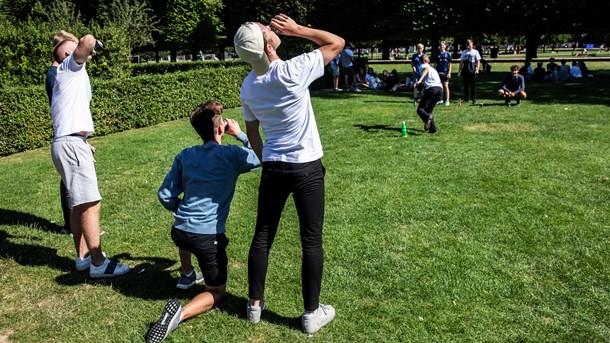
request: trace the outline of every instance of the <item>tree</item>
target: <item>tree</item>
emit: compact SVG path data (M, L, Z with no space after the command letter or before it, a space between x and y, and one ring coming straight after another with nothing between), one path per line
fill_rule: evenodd
M126 44L130 53L135 48L139 48L148 45L154 45L153 32L158 32L157 26L159 22L155 17L151 9L145 1L137 0L113 0L108 4L102 5L102 12L100 19L103 25L113 26L118 28L122 28L126 32L127 38Z
M224 25L219 16L222 9L222 0L171 0L167 2L167 13L163 30L165 34L165 41L173 49L171 50L189 48L193 50L198 49L216 47L224 37Z

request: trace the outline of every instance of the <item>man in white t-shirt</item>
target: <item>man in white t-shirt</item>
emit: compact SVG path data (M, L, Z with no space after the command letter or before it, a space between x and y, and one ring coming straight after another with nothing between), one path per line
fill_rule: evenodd
M241 59L251 64L253 70L243 81L240 97L248 137L254 150L264 164L259 189L257 223L248 258L249 300L247 307L247 317L250 322L258 323L265 305L264 288L268 265L268 257L287 198L292 193L299 218L302 247L302 285L304 308L302 319L303 330L308 333L314 333L333 319L336 312L332 306L319 304L323 265L322 233L324 214L324 182L325 170L321 162L323 152L309 93L309 85L324 74L325 65L343 49L345 42L341 37L328 32L299 25L286 15L280 14L271 19L270 25L282 35L304 38L318 45L319 49L282 61L275 51L282 42L272 28L263 24L250 22L241 25L234 38L235 49ZM265 139L264 145L258 128L262 128Z
M437 71L429 65L431 59L426 55L422 56L421 75L414 85L416 87L423 82L425 86L424 94L418 106L417 113L418 115L424 123L424 130L434 134L437 131L433 115L434 108L441 98L443 91L441 80Z
M86 63L95 52L94 48L100 45L92 35L86 35L77 42L65 40L57 44L53 51L54 60L59 63L52 95L51 110L54 132L54 139L51 149L54 164L67 189L68 206L71 210L71 230L77 254L75 264L78 271L88 270L91 277L102 278L123 275L130 270L129 266L117 263L106 258L101 247L99 219L101 197L99 193L92 149L85 139L94 132L93 122L89 106L91 98L91 88L89 78L85 68Z
M464 102L468 102L471 98L473 105L477 105L477 91L476 80L479 73L481 61L481 57L478 51L474 47L474 42L469 38L466 42L467 49L462 52L459 65L458 76L462 78L464 90Z

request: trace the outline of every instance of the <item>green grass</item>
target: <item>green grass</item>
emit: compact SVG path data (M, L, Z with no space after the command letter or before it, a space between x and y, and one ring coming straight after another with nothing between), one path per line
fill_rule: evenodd
M596 77L575 84L528 84L529 99L519 107L505 107L494 95L508 63L479 78L480 99L485 107L457 106L459 82L453 81L453 105L435 109L438 134L425 134L407 93L391 94L383 92L333 93L325 89L311 93L325 153L326 178L325 269L321 301L335 305L338 318L310 339L317 342L405 341L409 342L610 341L610 162L610 109L608 102L610 71L594 70ZM177 121L94 139L102 204L103 247L107 254L131 265L135 271L116 280L97 282L73 271L73 246L70 237L58 233L61 222L57 177L47 148L0 158L0 342L141 342L149 324L156 321L167 299L176 297L184 303L203 287L185 293L175 290L178 273L177 252L168 234L173 218L156 200L156 191L177 152L199 141L186 120ZM268 307L259 326L250 325L243 317L247 292L247 254L255 220L258 171L240 177L229 220L229 295L222 307L185 322L166 341L172 342L308 341L301 331L300 247L296 214L292 203L287 204L272 253L266 292ZM406 120L410 136L400 138L400 123ZM240 109L230 109L225 114L241 120Z

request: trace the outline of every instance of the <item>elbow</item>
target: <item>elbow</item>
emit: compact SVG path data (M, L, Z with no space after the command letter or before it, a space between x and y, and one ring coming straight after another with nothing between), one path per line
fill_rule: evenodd
M85 47L90 50L93 49L94 46L96 42L96 40L94 36L90 34L88 34L79 39L79 45Z
M337 36L337 38L335 44L334 54L336 55L338 54L344 49L345 45L345 39L344 39L341 37Z

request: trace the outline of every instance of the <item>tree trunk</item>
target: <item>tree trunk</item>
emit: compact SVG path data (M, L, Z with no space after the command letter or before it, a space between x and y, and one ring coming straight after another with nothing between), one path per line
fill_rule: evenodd
M382 60L389 60L390 58L390 50L389 45L387 41L383 40L381 44L382 54Z
M541 34L537 32L533 31L535 32L529 32L526 36L526 60L527 60L531 61L532 59L537 57L537 48L540 42L541 38Z
M171 50L170 53L170 61L172 62L176 62L177 60L177 50Z
M158 64L160 62L160 58L159 51L157 50L155 50L155 59Z

